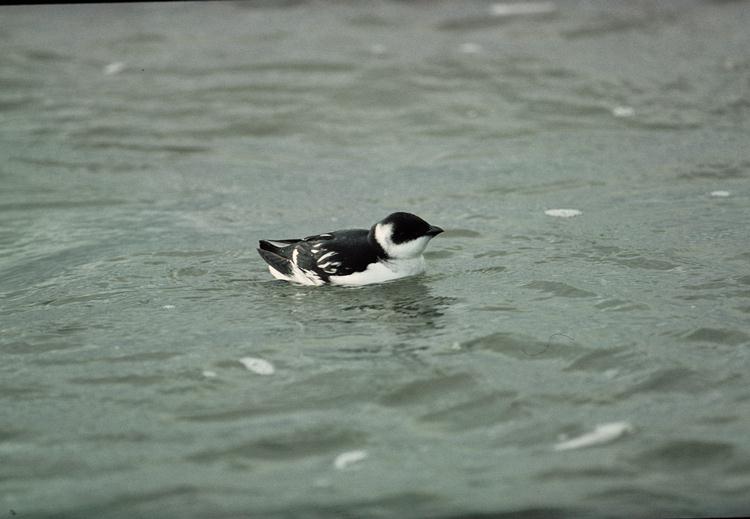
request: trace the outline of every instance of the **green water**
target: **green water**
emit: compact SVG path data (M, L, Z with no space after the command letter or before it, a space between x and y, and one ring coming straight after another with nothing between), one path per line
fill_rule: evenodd
M542 13L500 17L487 2L236 3L0 7L0 496L0 517L213 518L633 517L730 515L750 512L750 243L747 224L750 193L750 1L593 2L561 0L534 4ZM429 244L425 276L364 288L300 287L273 280L254 249L259 238L286 238L349 227L366 227L395 210L411 211L448 230ZM618 435L565 451L563 443L618 421L628 424ZM242 366L246 357L266 360L275 370L264 376ZM574 218L548 217L546 209L579 209Z

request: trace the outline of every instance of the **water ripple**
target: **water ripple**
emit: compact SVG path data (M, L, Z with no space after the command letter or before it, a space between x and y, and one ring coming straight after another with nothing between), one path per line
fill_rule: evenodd
M282 462L335 452L362 445L367 436L361 432L327 427L319 427L284 433L258 438L242 444L212 449L205 449L189 455L188 460L196 462L210 462L225 461L232 462L245 459Z

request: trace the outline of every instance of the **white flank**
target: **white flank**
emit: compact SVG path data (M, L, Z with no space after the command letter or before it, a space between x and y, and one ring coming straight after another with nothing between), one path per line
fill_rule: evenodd
M572 439L560 442L554 446L554 450L559 451L576 449L600 445L611 442L627 434L634 432L633 426L627 421L609 423L596 426L594 430Z
M378 262L370 264L366 270L348 275L344 276L330 276L330 283L337 285L358 286L389 281L422 273L425 269L425 262L422 255L417 258L398 260L392 260L385 262Z
M274 366L269 362L265 360L259 358L249 357L244 357L238 360L246 368L254 373L261 375L270 375L274 374L275 370Z
M334 467L339 470L342 470L346 468L350 465L361 461L368 457L368 453L363 450L356 450L352 451L348 451L340 454L335 458L334 463Z
M556 217L565 218L569 218L581 215L582 211L575 209L549 209L545 211L545 215Z

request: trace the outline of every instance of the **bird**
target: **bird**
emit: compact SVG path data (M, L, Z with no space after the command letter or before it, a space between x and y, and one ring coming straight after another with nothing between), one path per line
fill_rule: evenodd
M358 286L389 281L422 273L425 269L425 262L422 253L432 238L443 232L442 228L431 225L421 218L408 212L394 212L373 225L370 229L346 229L309 236L301 239L271 240L260 240L258 251L274 278L304 285L337 285Z

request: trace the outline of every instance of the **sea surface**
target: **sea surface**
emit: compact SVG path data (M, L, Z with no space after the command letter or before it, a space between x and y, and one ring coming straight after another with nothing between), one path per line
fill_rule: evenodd
M405 518L615 518L727 516L750 511L750 1L633 1L555 0L510 5L494 2L336 1L3 6L0 15L0 518ZM426 275L362 288L296 286L272 279L254 248L260 238L290 238L349 227L367 227L396 210L410 211L447 230L428 246Z

